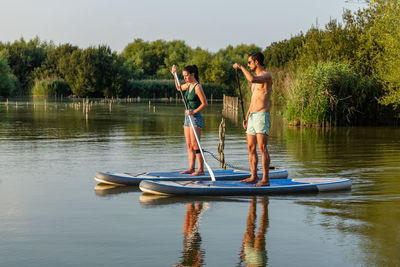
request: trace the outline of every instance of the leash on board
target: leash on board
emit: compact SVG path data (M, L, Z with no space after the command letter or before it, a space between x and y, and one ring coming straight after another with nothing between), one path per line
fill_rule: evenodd
M245 168L235 165L232 164L234 163L229 163L225 161L223 162L221 161L215 153L205 150L202 151L206 153L207 153L213 157L216 160L221 163L225 163L225 165L233 169L248 171L252 171L251 170L250 168ZM270 166L269 169L271 170L275 170L276 168L272 166ZM258 168L257 170L259 170Z

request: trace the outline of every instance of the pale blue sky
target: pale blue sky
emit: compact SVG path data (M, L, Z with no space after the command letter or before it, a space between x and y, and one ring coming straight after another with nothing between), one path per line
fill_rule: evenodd
M305 32L317 21L320 26L326 25L330 18L335 18L341 21L344 8L355 10L365 7L365 4L355 3L349 3L345 0L280 0L274 1L264 0L144 0L11 0L0 0L0 42L13 41L22 37L28 40L36 36L45 41L53 41L57 44L69 43L85 48L91 45L107 44L115 51L121 52L125 46L136 38L141 38L146 41L161 39L169 41L178 39L183 40L193 48L198 46L204 49L214 52L229 45L248 44L254 43L263 49L272 42L283 40L297 34L301 31Z

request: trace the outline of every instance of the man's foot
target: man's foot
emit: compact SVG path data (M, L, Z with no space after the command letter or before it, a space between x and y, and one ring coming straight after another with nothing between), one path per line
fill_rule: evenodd
M190 174L192 176L200 176L204 175L204 171L197 171Z
M245 183L256 183L258 181L258 177L251 177L241 180L240 181L240 182Z
M268 181L261 181L259 182L253 186L257 187L266 186L270 186L270 182Z
M194 169L188 169L182 172L180 173L183 174L192 174L194 171Z

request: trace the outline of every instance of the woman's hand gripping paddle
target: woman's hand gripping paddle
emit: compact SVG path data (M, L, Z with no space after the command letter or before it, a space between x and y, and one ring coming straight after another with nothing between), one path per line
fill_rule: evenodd
M216 181L215 176L212 170L208 164L207 163L198 137L192 120L192 116L190 114L188 117L194 134L198 145L205 165L211 177L212 182L213 181ZM188 106L187 105L186 100L183 95L183 93L181 89L181 85L178 77L176 72L174 72L174 75L178 86L180 91L181 96L183 100L185 107L186 110L188 110Z

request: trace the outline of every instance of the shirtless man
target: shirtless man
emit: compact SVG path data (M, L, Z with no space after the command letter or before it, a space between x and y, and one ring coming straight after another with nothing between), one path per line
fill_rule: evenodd
M258 182L255 186L270 186L269 176L270 157L267 148L270 124L270 97L273 83L271 74L264 69L264 57L261 51L248 55L248 66L255 75L251 74L245 67L237 63L233 64L233 68L240 69L251 84L252 95L249 109L246 116L246 120L243 121L243 126L246 130L246 136L248 145L250 168L251 166L251 177L240 181L242 182L249 183L254 183L258 181L257 171L258 159L256 148L258 147L261 154L261 158L263 171L263 175L262 180Z

